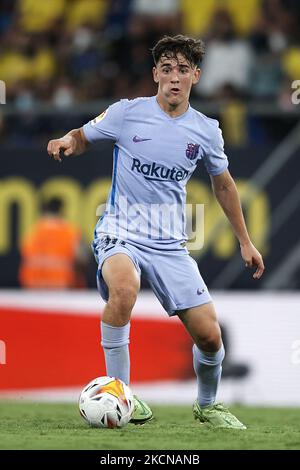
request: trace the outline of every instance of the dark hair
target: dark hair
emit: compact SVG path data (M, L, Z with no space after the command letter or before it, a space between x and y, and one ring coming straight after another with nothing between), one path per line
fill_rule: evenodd
M185 57L190 64L198 66L201 62L205 53L205 47L203 41L199 39L195 39L182 35L177 35L172 37L170 36L165 36L156 43L152 50L152 53L155 65L156 65L162 56L169 58L177 58L177 54L180 53Z
M42 203L41 208L42 213L48 213L55 214L59 214L62 208L63 204L61 199L57 197L52 197L52 198Z

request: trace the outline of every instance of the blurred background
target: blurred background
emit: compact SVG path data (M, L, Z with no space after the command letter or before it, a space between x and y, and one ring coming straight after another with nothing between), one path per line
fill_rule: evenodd
M96 265L92 257L90 244L97 219L96 208L105 201L110 187L113 143L104 142L92 148L83 157L66 159L61 165L51 160L45 151L48 141L84 124L118 99L152 95L157 92L152 79L152 58L150 50L162 35L184 34L203 39L207 43L201 81L192 91L191 103L194 108L220 121L231 172L238 186L250 235L265 259L266 273L258 283L244 267L235 238L212 194L208 176L200 164L188 186L188 202L205 204L205 243L203 249L191 251L213 295L223 330L227 353L220 396L229 401L265 404L300 404L300 255L299 232L300 204L299 161L300 149L300 4L295 0L97 0L0 0L0 76L2 93L0 101L0 264L0 392L6 396L34 396L57 399L74 399L80 387L97 375L105 375L103 356L99 344L99 317L104 304L95 291ZM195 392L191 355L191 344L176 318L169 320L144 281L142 292L133 314L131 347L132 359L132 380L145 399L160 401L189 401ZM174 339L165 346L165 335ZM47 239L46 247L41 245L40 238Z

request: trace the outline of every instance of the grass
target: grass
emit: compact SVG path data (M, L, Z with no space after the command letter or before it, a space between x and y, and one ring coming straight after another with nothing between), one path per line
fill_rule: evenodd
M80 416L76 404L29 403L9 401L0 401L0 449L22 449L26 450L31 449L67 449L120 450L124 449L161 450L242 449L246 450L259 449L300 449L300 408L261 408L240 406L229 408L238 418L248 426L247 431L211 430L193 420L190 406L152 406L156 419L143 426L137 426L130 424L122 429L97 429L87 427Z

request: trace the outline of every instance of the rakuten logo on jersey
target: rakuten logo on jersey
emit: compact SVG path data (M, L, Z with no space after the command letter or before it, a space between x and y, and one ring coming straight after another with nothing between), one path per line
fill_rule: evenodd
M176 181L178 182L184 179L188 176L188 170L181 170L175 167L171 169L157 164L154 162L151 164L141 164L140 160L134 157L132 165L131 170L142 174L147 180L162 181Z

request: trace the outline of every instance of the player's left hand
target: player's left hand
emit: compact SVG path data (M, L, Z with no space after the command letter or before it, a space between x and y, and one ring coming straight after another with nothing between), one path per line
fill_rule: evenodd
M255 273L253 274L253 278L256 279L260 279L263 274L264 270L265 269L263 260L261 255L259 252L251 242L249 242L249 243L245 245L241 245L241 255L243 259L245 262L245 266L248 267L255 267L256 269Z

